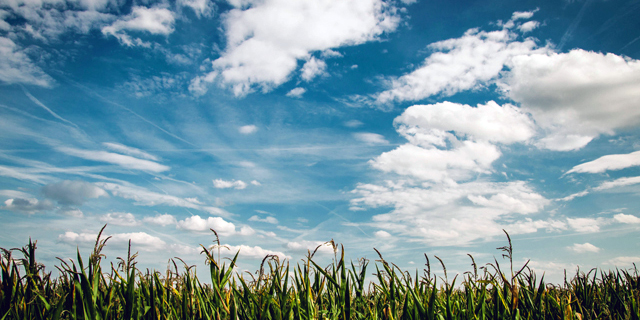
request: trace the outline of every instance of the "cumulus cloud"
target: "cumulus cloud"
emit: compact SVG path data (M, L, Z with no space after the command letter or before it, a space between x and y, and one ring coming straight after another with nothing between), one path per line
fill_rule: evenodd
M355 133L353 134L355 138L365 143L374 145L377 144L388 144L389 142L382 135L374 133L369 133L364 132L360 133Z
M616 154L603 156L595 160L578 165L567 171L567 174L572 173L600 173L612 170L619 170L635 166L640 166L640 150L629 154Z
M568 249L578 253L582 253L591 252L596 253L600 251L601 249L589 243L579 244L577 243L572 246L567 247Z
M205 219L201 218L199 215L195 215L182 220L177 222L177 227L184 230L191 231L200 232L209 231L209 229L214 229L219 235L226 236L232 235L236 233L236 228L234 224L226 221L219 217L209 217Z
M29 214L39 213L40 212L50 210L54 208L53 203L46 199L41 201L37 199L33 198L26 198L28 199L20 198L11 198L13 199L8 199L4 202L4 206L0 207L5 210Z
M205 17L211 17L215 10L215 6L213 1L207 0L178 0L177 3L182 6L190 8L195 13L198 18Z
M210 83L218 79L222 85L231 87L235 95L242 96L258 88L267 91L284 83L297 68L299 60L309 60L312 52L321 51L348 45L355 45L377 39L382 33L394 31L400 22L398 9L390 3L379 0L324 0L316 1L251 0L247 1L229 1L234 8L223 16L227 47L220 57L212 62L213 71L207 75L194 79L194 90L199 89L199 93L204 92L203 82Z
M35 85L45 87L51 87L55 81L30 59L23 49L18 46L13 40L5 37L0 37L0 81L10 84L18 83Z
M578 232L584 232L589 233L598 232L600 229L600 225L604 222L602 219L584 218L567 218L568 223L571 228Z
M312 80L316 77L325 74L325 70L327 66L325 61L311 57L303 66L301 70L301 77L304 81L308 82Z
M144 223L148 223L163 226L172 225L177 224L177 221L175 217L169 214L163 214L161 215L159 214L153 217L144 217L142 221Z
M306 89L301 87L296 87L288 92L288 93L285 95L289 97L300 98L306 91Z
M383 230L379 230L373 233L376 238L387 239L392 237L392 235L391 234Z
M234 180L228 181L221 179L214 179L213 182L215 188L222 189L234 188L239 190L244 189L248 186L247 185L246 183L240 180Z
M134 246L136 250L139 249L145 251L156 251L168 249L167 243L157 237L148 234L144 232L135 232L133 233L122 233L107 235L103 233L102 238L104 239L110 236L111 238L108 243L119 245L127 245L130 240L133 247ZM77 233L70 231L68 231L58 236L58 240L61 242L77 245L86 245L94 243L97 237L97 233Z
M615 55L592 52L577 49L566 53L550 53L521 55L512 58L509 64L509 71L502 80L506 94L510 98L519 103L532 114L536 121L546 132L547 136L538 143L539 147L554 150L575 150L584 146L600 134L611 134L617 129L637 125L640 121L640 111L634 101L640 100L640 61Z
M150 43L144 41L139 38L133 38L126 32L142 32L154 35L162 35L167 36L173 32L175 19L173 14L170 10L163 8L150 8L135 6L130 14L119 19L108 26L103 27L101 30L104 35L111 35L117 38L123 44L129 46L150 46Z
M640 222L640 218L637 217L633 215L631 215L620 213L621 214L617 214L614 216L614 220L621 223L630 224L639 224Z
M273 255L277 256L280 260L287 259L291 259L291 257L283 253L283 252L264 249L259 246L254 246L240 245L236 246L230 245L223 245L229 249L231 254L236 254L234 253L239 252L239 256L247 258L260 260L264 258L268 255Z
M47 185L42 188L42 192L47 198L55 200L62 205L74 205L78 206L83 204L87 199L91 199L108 196L107 192L93 184L83 181L76 181L64 180L59 182Z
M562 230L567 228L564 222L551 220L545 221L519 218L513 214L528 215L539 211L550 202L521 181L501 183L492 182L442 183L419 183L407 180L388 181L381 184L360 184L352 192L357 197L351 200L351 207L392 208L391 212L375 215L370 225L392 233L405 235L430 244L447 245L461 245L480 239L485 239L500 235L503 228L514 234L529 233L541 230ZM508 217L508 221L503 220Z
M246 125L238 128L238 130L241 134L245 134L246 135L251 134L257 132L258 128L257 126L253 125Z
M285 246L286 249L300 254L306 254L309 250L312 254L316 249L316 254L320 253L321 254L334 254L334 250L330 243L328 243L321 241L317 241L303 240L301 241L294 241L288 242Z
M273 224L278 224L278 220L274 217L270 216L266 216L265 218L260 218L259 216L255 215L248 219L248 221L263 222Z
M99 220L106 223L121 226L136 226L140 224L136 219L134 215L130 213L118 212L111 212L113 213L108 213L104 215L100 216Z
M170 167L148 160L136 158L131 156L108 152L104 151L84 150L66 147L59 147L57 150L66 154L77 157L89 160L114 164L130 169L153 172L161 172L168 171Z
M506 27L501 30L488 32L470 28L462 37L437 42L429 45L428 48L434 51L417 69L398 78L389 80L389 88L376 96L375 98L378 103L390 103L396 101L417 101L435 95L449 96L462 91L479 88L488 82L497 78L507 63L516 56L532 54L539 51L546 52L548 48L539 48L534 40L530 38L518 41L518 34Z

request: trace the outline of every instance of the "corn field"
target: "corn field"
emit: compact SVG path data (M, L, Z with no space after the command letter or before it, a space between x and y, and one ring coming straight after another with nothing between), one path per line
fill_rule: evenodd
M357 264L345 262L344 250L331 241L335 254L333 262L326 267L319 266L313 259L315 252L310 252L303 262L294 266L273 256L266 256L256 274L237 274L234 270L238 253L227 264L214 254L216 247L201 247L210 273L210 284L201 282L191 267L171 260L172 268L164 272L139 270L136 266L136 255L129 250L126 258L118 258L119 263L103 269L101 252L109 238L101 239L102 229L92 253L85 261L78 252L76 261L59 259L59 276L54 278L36 260L36 242L30 242L24 248L2 249L0 295L0 320L13 319L298 319L566 319L639 319L640 279L636 268L629 270L579 272L561 285L546 284L542 276L539 280L527 264L514 270L511 241L507 233L508 245L500 248L508 265L502 267L497 261L478 267L470 254L473 270L449 279L443 261L436 256L444 273L444 278L432 274L429 259L425 253L426 268L419 273L404 272L394 264L385 260L378 251L379 258L372 266L362 258ZM375 281L364 282L368 272L373 273Z

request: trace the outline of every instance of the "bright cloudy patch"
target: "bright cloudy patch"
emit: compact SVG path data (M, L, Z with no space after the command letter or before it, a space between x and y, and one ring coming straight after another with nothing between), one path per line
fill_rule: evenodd
M10 84L16 83L37 85L44 87L51 87L55 81L48 75L28 57L24 49L20 48L13 40L5 37L0 37L0 81Z
M525 217L511 222L500 221L514 213L525 215L537 212L550 202L521 181L506 183L487 183L473 182L461 184L442 185L438 184L426 184L404 181L388 181L383 185L361 184L352 192L358 196L351 201L352 206L361 207L392 207L392 212L375 215L372 220L372 225L391 232L406 235L432 244L445 245L463 244L476 240L500 235L503 228L514 234L535 232L539 230L556 230L567 229L563 222L534 220Z
M225 189L232 188L237 189L239 190L247 188L247 184L241 180L234 180L228 181L221 179L214 179L213 182L214 187L220 189Z
M371 145L380 144L388 144L389 142L382 135L374 133L369 133L363 132L361 133L354 133L354 137L359 140L368 144L373 144Z
M601 184L597 187L593 189L597 191L611 189L613 188L627 186L636 184L640 184L640 176L636 177L629 177L619 178L615 180L611 181L606 181Z
M55 183L46 185L42 189L42 193L48 198L56 201L62 205L81 205L88 199L108 196L107 192L104 190L91 183L80 181L75 181L65 180Z
M389 3L378 0L346 0L296 1L268 0L266 1L236 1L230 2L235 8L223 15L227 47L221 57L212 62L213 72L195 80L211 82L218 77L223 85L231 86L233 93L239 96L244 95L258 87L266 91L283 83L289 79L291 73L297 68L298 60L307 60L311 52L322 51L347 45L355 45L377 39L381 34L395 30L400 21L396 8ZM317 63L314 67L309 67L305 77L312 78L316 75L320 67Z
M139 149L127 146L117 143L110 142L106 142L102 144L108 148L116 152L123 154L129 155L135 157L153 161L159 161L158 157L157 157Z
M389 89L377 95L376 100L380 103L390 103L396 101L415 101L439 94L447 96L463 91L481 87L485 83L498 77L506 64L515 56L530 54L537 51L546 51L546 48L539 48L534 40L530 38L518 41L518 34L506 27L501 30L488 32L470 28L462 37L442 41L430 44L428 48L434 51L430 56L426 58L420 67L408 74L390 80Z
M334 254L334 249L331 244L321 241L315 241L303 240L301 241L292 241L287 243L285 247L289 250L296 253L301 254L307 254L308 252L312 253L316 252L316 254L320 253L321 254Z
M578 232L585 232L589 233L594 232L598 232L600 229L600 224L602 224L602 220L595 219L591 218L568 218L567 220L570 227Z
M546 132L547 136L538 143L540 147L555 150L572 150L581 148L594 138L601 134L612 134L616 129L634 126L640 124L640 110L635 102L640 99L640 61L612 54L606 54L575 49L567 53L552 53L521 55L512 58L509 64L510 69L503 79L506 95L519 103L528 111L532 113L536 121Z
M325 70L327 66L325 61L311 57L303 66L301 70L301 74L300 76L304 81L308 82L312 80L316 77L325 74Z
M195 215L182 220L177 222L177 227L183 230L201 232L208 231L213 228L218 234L223 236L232 235L236 232L236 228L234 224L226 221L219 217L209 217L204 219L197 215Z
M167 248L167 243L157 237L148 234L144 232L134 232L132 233L102 234L101 238L104 239L111 237L107 242L107 244L113 244L121 247L127 245L130 240L134 250L153 251L159 251ZM77 233L70 231L68 231L58 236L59 241L75 245L90 245L95 243L98 233Z
M150 160L136 158L136 157L103 151L83 150L66 147L60 147L57 151L73 156L93 161L110 163L118 165L128 169L139 170L153 172L162 172L167 171L171 168L169 167Z
M268 255L277 256L281 261L285 259L290 259L291 257L287 255L282 252L265 249L259 246L255 246L239 245L236 246L232 245L224 245L224 247L229 248L230 254L234 255L238 252L240 257L245 257L251 259L255 259L260 260L264 258Z
M211 17L215 10L215 6L214 2L207 0L178 0L177 3L184 7L188 7L195 13L198 18L205 17Z
M118 212L111 212L113 213L108 213L104 215L100 216L99 220L105 223L110 224L121 226L136 226L140 224L136 219L134 215L130 213Z
M630 215L621 213L619 214L614 215L614 220L621 223L630 224L639 224L640 222L640 218L637 217L633 215Z
M267 216L263 218L258 217L260 216L254 215L248 219L249 221L262 222L273 224L278 224L278 220L274 217L270 216Z
M306 89L301 87L296 87L288 92L288 93L285 95L289 97L300 98L306 91Z
M128 15L121 18L110 25L102 28L103 35L110 35L115 37L123 44L129 46L150 46L150 43L144 41L139 38L132 38L128 32L139 32L148 33L154 35L162 35L166 36L170 34L174 31L174 26L175 18L170 10L163 8L149 8L137 6L132 8L132 12Z
M596 253L600 251L601 249L589 243L586 243L580 244L577 243L567 248L571 250L578 253L582 253L591 252Z
M620 256L609 260L604 264L611 265L617 267L623 268L626 267L633 267L634 262L637 265L640 261L640 257L636 256Z
M256 131L257 133L258 127L255 125L246 125L238 128L238 131L242 134L246 135L255 133Z
M385 239L391 238L392 236L391 234L383 230L379 230L373 233L376 238Z
M566 173L600 173L611 170L618 170L635 166L640 166L640 150L629 154L616 154L603 156L595 160L584 163L576 166Z
M161 215L159 214L153 217L144 217L142 221L143 223L147 223L157 225L164 226L177 224L177 221L175 217L169 214L163 214Z

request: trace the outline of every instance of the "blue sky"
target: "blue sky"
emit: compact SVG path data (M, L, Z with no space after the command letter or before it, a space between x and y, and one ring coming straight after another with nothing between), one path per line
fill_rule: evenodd
M309 250L330 239L343 244L349 257L376 259L374 247L403 269L423 268L423 253L441 256L451 272L470 271L469 252L480 263L490 262L505 243L503 228L512 236L516 259L560 282L564 269L629 267L640 260L638 232L640 228L640 21L640 4L633 1L533 1L231 0L227 1L7 0L0 2L0 195L1 248L24 246L30 237L38 240L40 259L50 266L80 250L88 255L99 229L107 222L107 259L125 255L128 240L139 254L140 265L163 270L172 256L203 266L198 244L211 245L213 227L232 252L240 249L241 269L254 271L266 253L297 261ZM317 259L330 259L332 250L324 245Z

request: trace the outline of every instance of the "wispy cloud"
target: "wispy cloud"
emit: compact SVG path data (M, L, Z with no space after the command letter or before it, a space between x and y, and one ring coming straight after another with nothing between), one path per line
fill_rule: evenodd
M131 156L108 152L106 151L84 150L67 147L58 147L57 150L69 155L93 161L115 164L123 167L129 169L153 172L162 172L170 170L170 167L148 160L135 158Z

